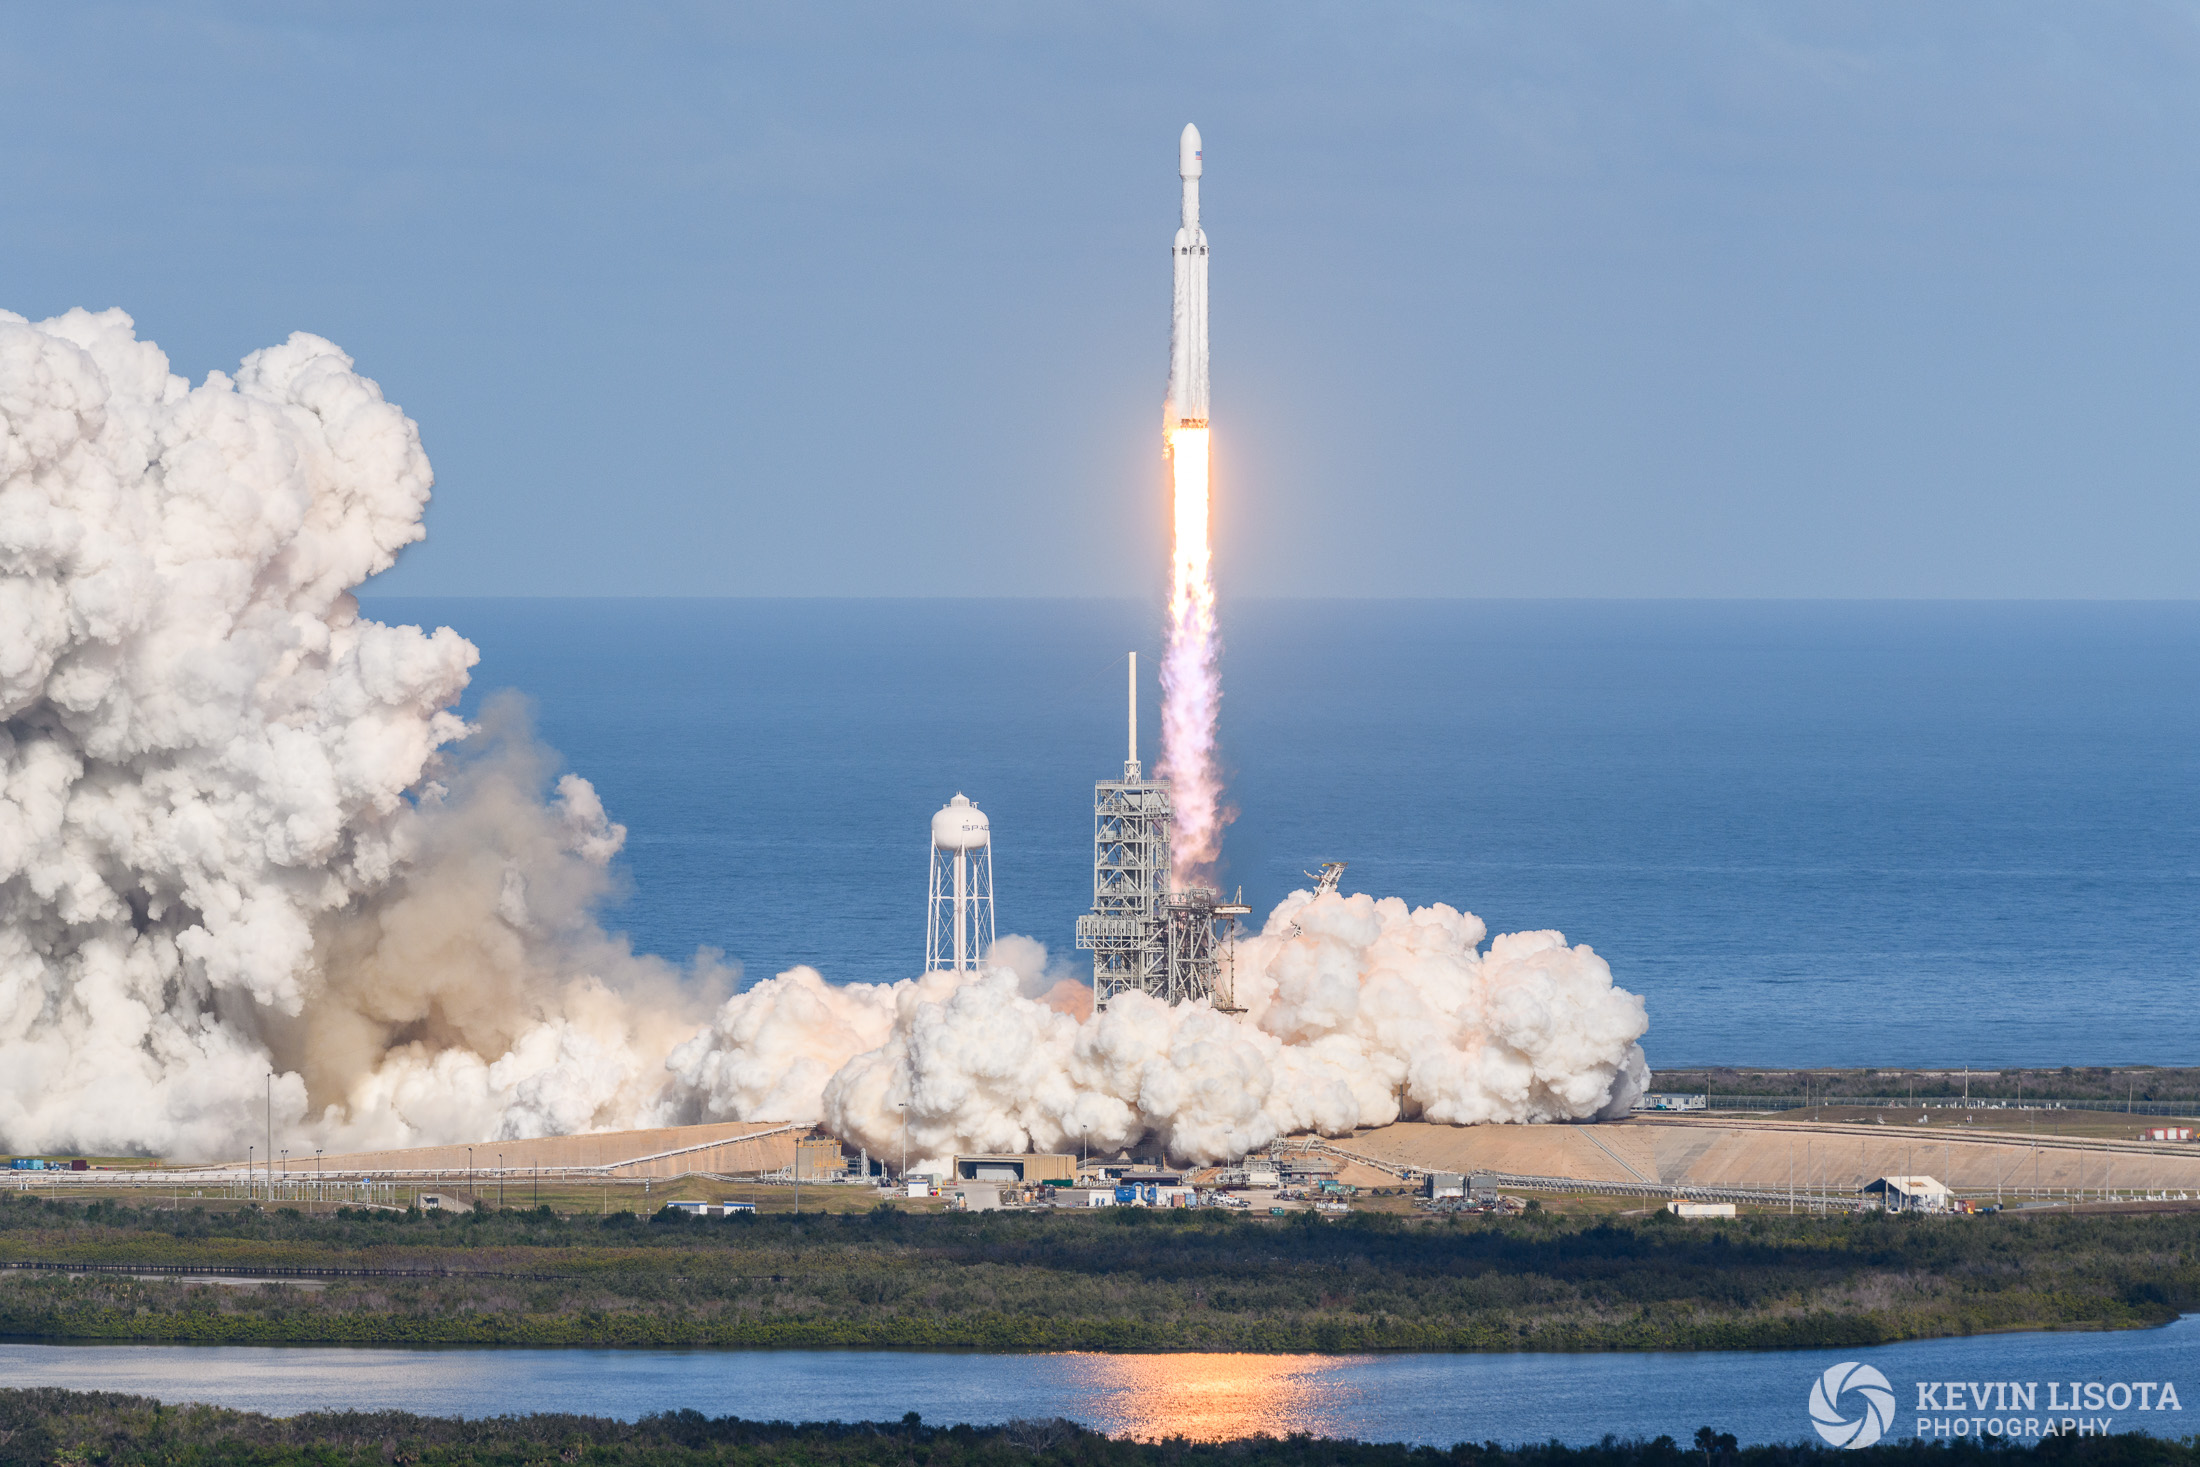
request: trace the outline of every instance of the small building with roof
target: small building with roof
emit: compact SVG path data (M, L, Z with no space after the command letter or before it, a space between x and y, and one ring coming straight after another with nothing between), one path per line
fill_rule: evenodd
M1876 1198L1884 1210L1891 1212L1945 1212L1951 1209L1953 1195L1945 1184L1928 1175L1892 1175L1879 1178L1867 1184L1861 1191L1868 1198Z

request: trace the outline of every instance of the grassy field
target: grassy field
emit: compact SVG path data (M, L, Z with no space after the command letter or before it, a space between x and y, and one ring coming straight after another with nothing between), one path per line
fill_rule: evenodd
M1957 1109L1936 1104L1894 1108L1866 1107L1833 1103L1773 1111L1776 1120L1875 1125L1927 1133L1993 1133L2006 1136L2064 1137L2100 1140L2140 1140L2146 1128L2167 1125L2200 1126L2194 1118L2132 1116L2117 1112L2080 1109L2000 1108Z
M1515 1220L1357 1214L1342 1220L1117 1209L1058 1214L789 1213L720 1220L488 1210L468 1216L146 1211L16 1197L0 1203L0 1259L114 1272L0 1271L0 1333L20 1338L223 1342L946 1347L1119 1350L1624 1349L1809 1347L2028 1328L2111 1328L2156 1324L2200 1306L2200 1218L2192 1214L1938 1218L1755 1215L1720 1225L1545 1207ZM318 1276L250 1286L129 1276L156 1266L203 1270L310 1269Z
M2127 1102L2200 1103L2200 1067L2040 1067L1997 1071L1889 1069L1788 1070L1721 1067L1659 1071L1654 1082L1656 1090L1745 1096L1906 1098L1936 1102L1964 1097L2031 1103L2043 1100L2105 1112L2119 1112Z
M165 1407L151 1399L108 1393L0 1389L0 1464L101 1463L108 1467L291 1464L379 1466L410 1463L526 1467L536 1464L740 1464L745 1467L981 1467L1044 1464L1048 1467L1491 1467L1805 1467L1868 1464L1872 1467L2197 1467L2196 1443L2132 1436L2051 1438L2036 1446L1896 1443L1846 1453L1815 1442L1745 1448L1708 1425L1685 1445L1668 1436L1623 1441L1609 1436L1596 1446L1459 1444L1446 1450L1293 1436L1207 1442L1115 1440L1061 1420L1027 1420L986 1427L926 1425L916 1412L896 1422L795 1425L710 1417L689 1411L624 1421L568 1415L538 1415L467 1421L396 1413L319 1413L283 1418L199 1406Z

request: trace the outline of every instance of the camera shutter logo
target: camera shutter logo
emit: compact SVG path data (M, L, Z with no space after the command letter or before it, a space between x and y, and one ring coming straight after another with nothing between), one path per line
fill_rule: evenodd
M1857 1362L1844 1362L1831 1366L1816 1380L1810 1392L1809 1409L1814 1426L1825 1441L1837 1447L1861 1450L1877 1443L1893 1421L1896 1400L1888 1379L1874 1367ZM1860 1414L1850 1417L1845 1408L1860 1407Z

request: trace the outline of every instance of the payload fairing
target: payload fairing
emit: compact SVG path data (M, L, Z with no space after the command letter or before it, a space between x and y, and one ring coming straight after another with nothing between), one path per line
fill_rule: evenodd
M1163 429L1166 435L1181 427L1206 428L1208 416L1207 240L1200 225L1199 189L1202 170L1202 141L1196 126L1187 124L1180 137L1180 174L1182 193L1182 222L1174 243L1174 302L1170 375Z

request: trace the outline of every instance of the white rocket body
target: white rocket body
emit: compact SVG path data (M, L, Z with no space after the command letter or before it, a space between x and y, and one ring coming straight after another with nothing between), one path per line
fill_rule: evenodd
M1197 127L1187 124L1180 137L1180 176L1182 183L1182 223L1173 243L1174 281L1171 360L1164 424L1166 433L1182 426L1205 428L1209 414L1207 275L1208 243L1200 224L1199 183L1202 171L1202 143Z

